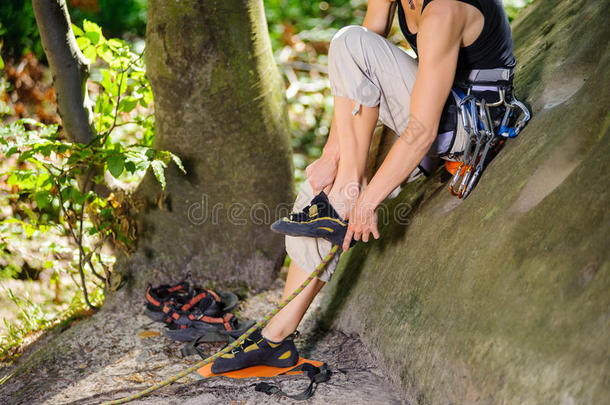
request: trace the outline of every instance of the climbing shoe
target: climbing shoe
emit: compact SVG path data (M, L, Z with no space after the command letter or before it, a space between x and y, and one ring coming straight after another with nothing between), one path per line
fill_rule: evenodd
M290 214L290 216L282 218L272 224L270 229L276 232L291 236L301 236L321 238L328 240L334 245L342 245L347 229L348 223L342 219L332 206L324 192L321 192L311 200L311 204L307 206L300 212Z
M216 360L213 364L211 368L212 373L217 374L259 365L275 367L291 367L298 363L299 357L294 340L299 333L295 332L282 341L277 343L268 340L263 337L260 329L257 329L239 346Z

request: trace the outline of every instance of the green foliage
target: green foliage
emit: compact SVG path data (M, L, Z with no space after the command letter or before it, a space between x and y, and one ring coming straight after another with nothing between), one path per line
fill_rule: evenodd
M145 34L146 22L147 0L96 0L97 6L91 9L75 6L70 7L70 13L72 21L76 24L82 25L85 20L92 21L101 26L107 36L121 37L126 33L142 36Z
M511 22L515 19L521 10L523 8L532 3L533 0L503 0L504 7L507 13L508 17Z
M3 52L4 56L19 58L28 52L33 52L39 59L44 58L44 54L40 40L31 1L17 0L2 0L0 3L0 37L4 43Z
M82 25L85 20L89 20L101 25L108 36L119 37L129 34L143 36L145 32L147 0L97 0L88 2L92 6L79 5L79 1L67 1L72 21L78 25ZM4 56L18 59L28 52L33 52L38 60L45 60L45 55L41 44L31 0L1 0L0 5L0 37L4 42Z
M168 151L155 150L152 146L154 131L154 118L148 107L152 102L152 93L146 77L142 58L131 51L127 43L121 40L105 38L100 27L95 23L85 20L82 28L73 26L79 48L93 62L100 58L102 62L96 80L92 80L88 87L94 90L94 124L97 134L93 140L86 144L62 140L56 125L45 125L30 119L22 119L0 128L0 149L6 158L17 157L17 166L4 173L7 184L18 191L14 199L20 202L20 213L1 222L0 226L19 225L28 238L37 232L43 233L58 227L74 240L78 247L76 267L80 276L85 302L90 303L85 285L86 270L105 283L106 288L115 288L118 283L102 260L99 250L103 242L110 241L129 252L133 247L134 231L132 210L127 199L121 199L115 194L101 196L97 191L104 182L104 170L118 180L128 176L142 177L150 167L163 189L165 185L164 170L172 160L184 171L180 159ZM115 130L128 125L135 126L136 142L129 142L114 136Z
M11 352L20 346L24 338L29 334L35 331L39 331L77 319L88 313L87 303L78 296L74 297L68 308L57 316L50 315L41 305L34 303L28 295L21 297L17 295L9 288L4 288L2 294L12 302L19 312L16 322L3 321L7 331L5 335L0 336L0 361L2 361L8 356L14 357ZM99 289L92 292L91 301L95 304L101 304L103 301L103 291Z
M349 24L361 24L366 8L367 0L344 0L322 1L276 0L265 0L265 12L269 28L269 33L272 41L273 49L278 49L285 44L285 36L298 33L303 38L321 41L330 40L336 29Z

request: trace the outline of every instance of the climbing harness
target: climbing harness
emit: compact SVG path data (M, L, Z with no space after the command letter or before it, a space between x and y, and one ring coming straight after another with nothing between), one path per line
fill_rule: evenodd
M458 84L451 90L458 101L459 114L464 128L469 136L458 167L449 185L449 189L452 194L462 199L466 198L477 183L488 164L495 157L502 147L506 139L516 137L531 118L531 114L525 105L514 97L512 83L512 69L499 69L471 70L466 80L457 80Z
M143 397L165 386L169 385L202 367L207 364L211 363L218 358L236 348L250 335L259 328L264 327L269 320L274 316L298 295L322 270L338 251L339 245L334 245L328 254L309 276L290 296L283 300L268 314L260 321L253 326L237 339L215 354L197 363L183 371L140 392L120 399L105 402L101 405L109 405L124 404Z

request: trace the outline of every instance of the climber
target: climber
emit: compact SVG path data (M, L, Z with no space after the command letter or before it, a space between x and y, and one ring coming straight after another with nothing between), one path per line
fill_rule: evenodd
M506 92L511 92L512 73L516 64L510 27L501 0L369 0L363 26L344 26L332 39L329 52L329 75L334 101L334 112L329 136L321 157L306 168L307 178L294 204L294 214L273 224L272 229L286 235L286 248L291 260L283 297L290 295L308 276L336 243L347 251L353 240L367 242L371 237L379 238L376 210L380 203L415 170L425 157L459 160L470 138L459 115L459 100L452 88L461 84L464 92L476 76L486 77L486 87L479 89L481 96L497 97L499 86ZM237 350L215 361L211 372L223 372L256 365L276 365L286 367L298 357L292 336L315 295L330 278L340 258L337 254L321 274L261 330L246 340ZM378 119L400 136L372 179L366 179L364 173L373 131ZM385 39L397 6L400 29L419 58L414 58Z

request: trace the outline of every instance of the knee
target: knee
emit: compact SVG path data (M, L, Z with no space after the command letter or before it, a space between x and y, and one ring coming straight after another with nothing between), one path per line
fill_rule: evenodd
M359 25L349 25L343 27L337 31L331 40L331 43L336 42L350 38L350 40L355 39L364 34L369 32L367 28Z
M350 25L342 28L334 35L330 42L329 55L329 62L335 56L345 52L351 53L350 48L348 45L360 42L365 37L372 34L369 30L362 26L356 25Z

